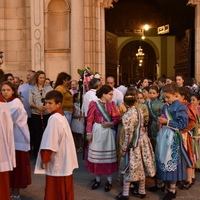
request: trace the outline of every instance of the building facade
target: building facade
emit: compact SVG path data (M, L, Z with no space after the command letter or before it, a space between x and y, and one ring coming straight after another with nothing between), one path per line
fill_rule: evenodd
M114 75L118 80L134 78L135 68L132 69L133 64L132 60L124 67L123 56L127 49L131 50L130 46L136 44L137 37L114 35L108 31L106 33L105 16L105 9L116 9L112 7L117 4L117 0L19 0L15 1L9 0L0 0L0 50L4 52L4 62L1 68L6 72L10 72L19 77L24 78L27 70L31 69L36 70L44 70L50 79L55 80L56 76L59 72L64 71L72 75L72 79L79 79L77 69L88 67L101 73L104 79L106 75ZM175 36L168 36L160 38L148 36L145 41L146 49L150 45L154 53L150 54L155 56L155 62L151 61L154 67L154 78L164 75L171 76L175 75L175 67L176 63L175 50ZM195 8L195 65L193 66L195 71L195 77L199 82L200 78L200 60L199 56L200 50L200 38L198 37L200 28L200 0L192 0L187 3ZM129 67L133 71L128 71L128 76L124 75ZM163 51L163 46L167 47ZM131 59L131 56L126 56Z

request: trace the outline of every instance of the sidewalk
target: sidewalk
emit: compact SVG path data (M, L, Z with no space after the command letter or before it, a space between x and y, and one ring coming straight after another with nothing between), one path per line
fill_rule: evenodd
M112 188L110 192L104 192L104 188L106 181L106 176L102 177L101 187L96 190L91 190L91 187L94 176L86 170L85 165L85 160L82 159L82 154L80 153L78 154L79 164L79 169L74 170L74 178L75 196L75 200L114 200L116 195L122 190L122 186L117 179L118 177L117 172L113 176L113 181ZM21 190L22 200L43 200L44 193L45 175L38 175L32 174L32 184L26 189ZM196 172L196 181L194 185L188 190L177 190L177 196L176 200L184 200L182 199L191 200L200 200L200 172ZM165 193L160 192L156 193L152 193L147 191L147 196L143 199L152 200L161 200ZM154 185L153 179L148 178L146 182L146 187L150 187ZM129 200L141 199L133 196L130 196ZM31 160L32 166L32 172L33 172L35 160ZM55 199L58 200L60 199Z

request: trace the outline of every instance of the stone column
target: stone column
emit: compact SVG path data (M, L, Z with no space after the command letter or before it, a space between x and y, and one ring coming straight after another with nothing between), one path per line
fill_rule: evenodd
M31 0L31 48L32 50L31 55L32 65L32 69L36 71L41 70L45 71L44 70L44 4L43 0Z
M200 78L200 2L198 2L195 9L195 78L197 82L197 84L199 84Z
M71 69L70 74L71 72L72 79L79 79L79 76L77 72L77 69L83 69L84 67L84 54L85 50L84 43L84 9L83 4L84 0L72 0L71 3Z
M113 6L112 2L118 0L84 0L84 5L85 37L85 67L89 67L95 71L93 72L100 72L102 76L104 80L105 78L105 8L109 8Z

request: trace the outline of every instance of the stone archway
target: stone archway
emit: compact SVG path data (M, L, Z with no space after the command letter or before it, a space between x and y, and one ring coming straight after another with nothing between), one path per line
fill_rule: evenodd
M144 78L148 78L153 80L157 78L156 64L157 64L156 54L154 48L148 43L144 41L139 40L135 40L126 44L121 50L119 58L120 72L120 80L121 80L129 82L132 80L136 80ZM138 49L140 45L143 50L144 56L143 61L141 66L139 65L140 63L138 59L137 58L136 53L138 53Z

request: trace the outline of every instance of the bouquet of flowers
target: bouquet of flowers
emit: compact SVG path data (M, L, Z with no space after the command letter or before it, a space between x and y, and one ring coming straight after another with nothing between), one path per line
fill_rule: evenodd
M94 78L97 78L101 80L102 81L103 81L101 75L97 72L93 73L93 71L88 67L84 68L86 69L78 69L77 71L79 75L80 75L83 82L84 88L83 87L84 93L88 91L89 89L88 84L89 86L89 81Z

